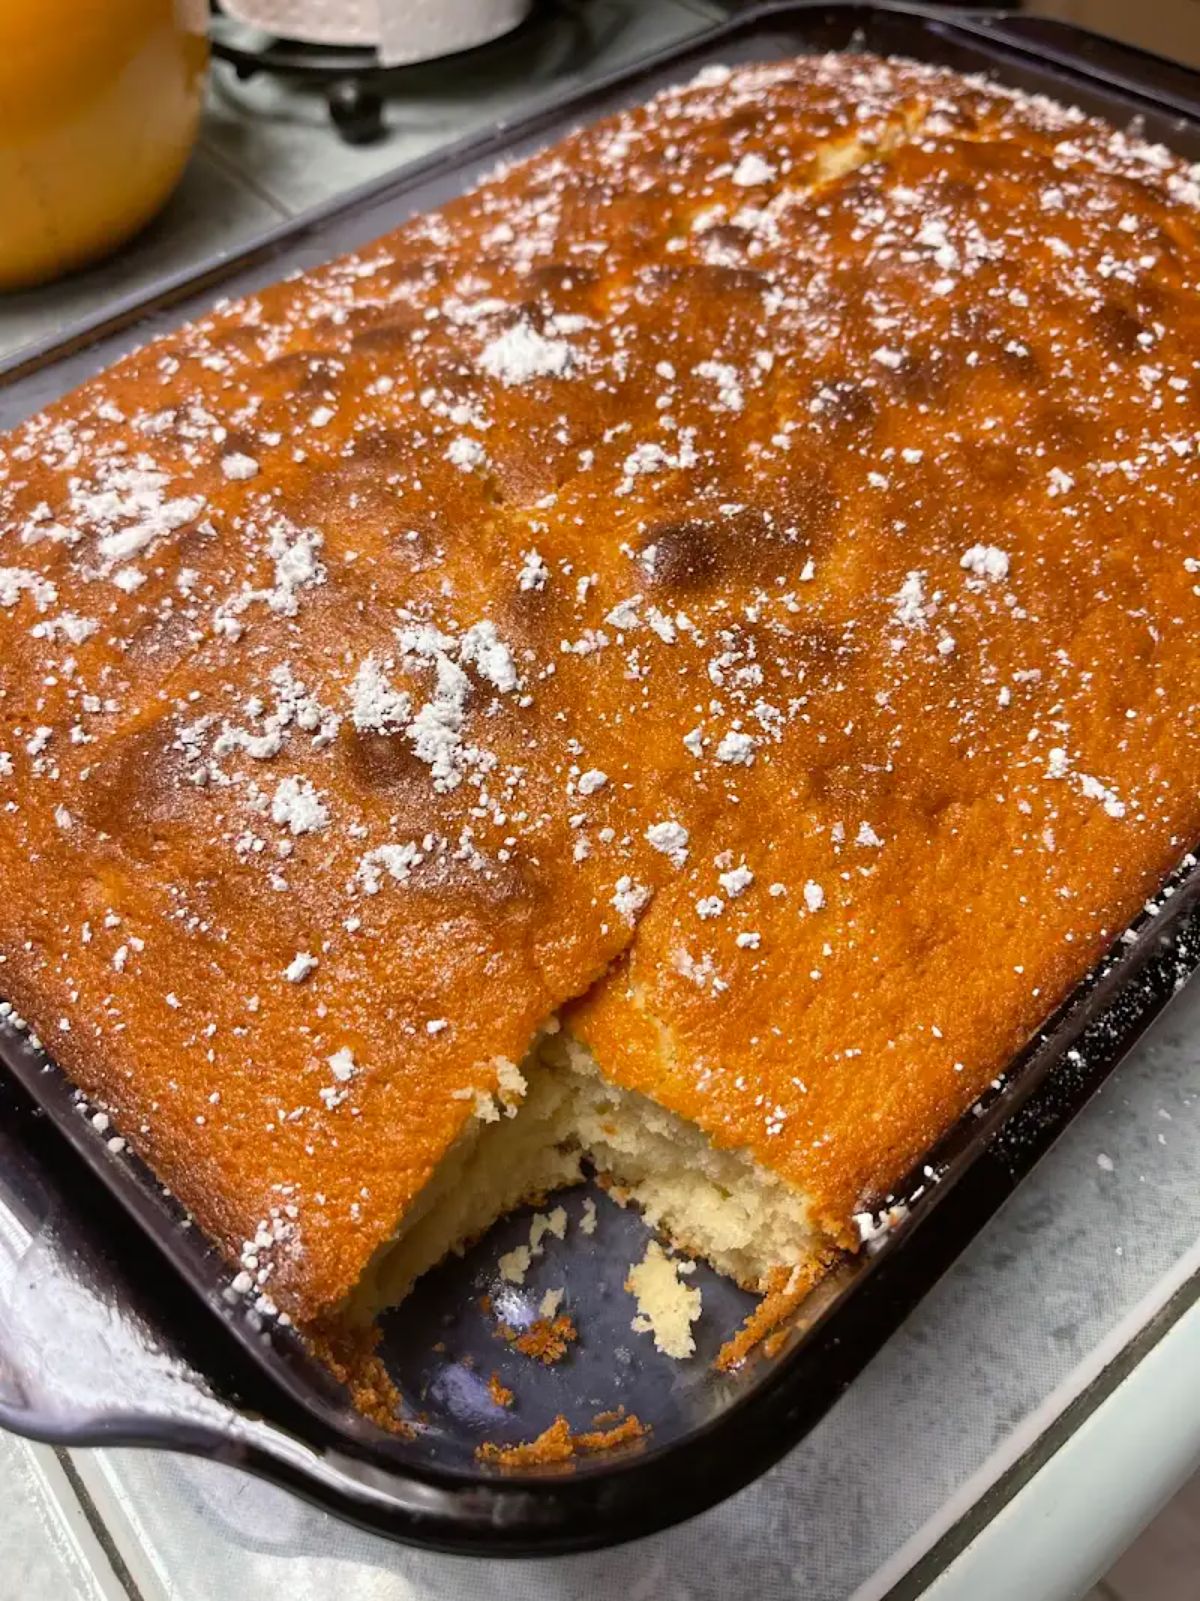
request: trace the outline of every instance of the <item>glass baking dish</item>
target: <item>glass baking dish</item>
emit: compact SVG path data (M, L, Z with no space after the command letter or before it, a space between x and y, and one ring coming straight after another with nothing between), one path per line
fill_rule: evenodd
M681 1366L629 1340L629 1303L619 1288L645 1237L642 1223L593 1192L603 1223L591 1237L576 1228L547 1254L545 1284L565 1285L582 1337L568 1362L541 1369L497 1342L478 1302L483 1291L508 1295L504 1316L527 1321L538 1296L497 1285L495 1257L527 1233L527 1214L504 1221L480 1247L436 1270L386 1323L382 1353L421 1417L413 1439L390 1435L362 1417L286 1328L262 1325L228 1289L225 1265L136 1159L111 1153L58 1069L16 1034L0 1037L0 1425L63 1444L126 1443L195 1451L244 1465L377 1532L441 1550L498 1554L546 1553L613 1544L690 1516L746 1484L804 1436L950 1264L1200 962L1200 879L1189 856L1155 903L1010 1065L1009 1071L896 1192L902 1219L861 1256L835 1272L794 1316L778 1348L722 1375L707 1360L752 1304L730 1284L701 1270L705 1308L698 1359ZM759 8L600 83L273 231L244 253L214 261L0 366L0 426L12 426L133 346L203 311L220 295L238 294L362 243L463 190L498 159L519 155L715 62L734 63L826 49L871 49L994 74L1000 81L1078 104L1121 125L1140 117L1146 135L1200 157L1200 99L1192 72L1062 25L912 7L783 5ZM619 1405L653 1428L639 1445L542 1469L498 1470L476 1460L479 1441L530 1439L561 1413L577 1428ZM515 1412L496 1406L486 1384L491 1371L519 1392ZM584 1193L575 1191L563 1203L577 1218Z

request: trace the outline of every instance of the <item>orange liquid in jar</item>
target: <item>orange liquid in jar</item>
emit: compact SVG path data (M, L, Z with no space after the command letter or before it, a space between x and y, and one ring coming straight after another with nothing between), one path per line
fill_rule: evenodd
M0 0L0 290L45 281L106 253L139 229L165 201L179 178L195 138L208 57L203 0Z

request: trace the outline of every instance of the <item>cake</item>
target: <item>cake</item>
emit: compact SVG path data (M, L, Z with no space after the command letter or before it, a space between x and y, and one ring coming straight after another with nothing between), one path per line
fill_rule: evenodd
M871 1230L876 1213L1155 892L1200 831L1196 367L1200 349L1196 175L1174 156L1068 109L935 68L845 54L717 70L576 134L356 253L212 311L127 357L0 440L0 990L78 1086L116 1152L131 1146L222 1249L236 1290L310 1328L369 1319L501 1214L596 1170L665 1240L758 1291L806 1283ZM633 1281L646 1328L665 1284L664 1340L686 1351L691 1292L656 1246Z

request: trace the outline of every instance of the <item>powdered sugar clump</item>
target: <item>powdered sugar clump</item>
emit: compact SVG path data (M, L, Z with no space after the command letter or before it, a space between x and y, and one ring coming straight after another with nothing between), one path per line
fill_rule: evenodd
M470 684L463 670L443 652L438 651L434 657L435 679L435 694L421 706L406 731L418 758L430 766L435 787L444 790L454 789L461 781L465 764L461 736Z
M165 497L164 491L171 478L140 458L137 464L106 468L97 490L76 489L71 498L71 512L104 529L97 546L103 562L115 565L142 551L157 539L194 520L206 505L202 496Z
M503 694L518 688L519 680L510 649L499 637L493 622L485 620L475 624L463 634L459 649L460 660L474 666L481 676Z
M717 747L716 756L719 761L733 765L750 765L753 761L755 746L755 739L747 733L732 730L724 736Z
M302 777L291 776L280 781L275 791L271 807L272 820L281 826L285 826L293 836L322 830L329 823L329 812L310 782Z
M751 187L768 183L776 177L776 169L756 153L747 153L738 163L731 176L731 182L740 187Z
M738 898L749 888L754 881L754 873L743 864L730 870L719 874L719 881L726 894L731 898Z
M739 413L744 407L744 395L737 371L731 365L713 360L707 360L698 364L694 369L695 375L711 380L717 387L718 405L723 409Z
M353 1053L349 1047L342 1047L328 1057L328 1064L337 1082L344 1083L353 1078L357 1070Z
M469 766L489 768L495 760L477 747L465 745L462 736L472 685L462 665L472 665L481 678L500 693L510 693L521 686L511 650L499 636L494 624L486 619L471 626L458 638L427 624L405 627L398 636L407 661L413 665L433 668L435 675L434 695L422 705L405 729L417 757L431 766L435 787L445 792L457 787Z
M284 976L289 983L300 983L314 971L318 965L318 959L309 952L298 952L284 971Z
M378 894L385 874L396 882L403 883L409 879L413 869L424 860L424 854L416 844L410 841L402 845L386 844L369 851L362 857L357 868L356 877L366 895Z
M549 574L545 561L535 548L523 553L523 564L518 575L518 587L521 592L539 591L545 587Z
M999 581L1008 576L1010 563L1007 553L995 546L977 544L964 551L959 565L979 579Z
M31 570L17 567L0 567L0 606L10 608L14 606L23 592L30 593L39 611L43 611L57 599L57 591L53 583Z
M321 582L326 574L316 556L323 543L323 535L313 530L297 531L280 522L272 530L267 551L275 564L275 587L265 597L271 610L286 616L294 615L298 607L297 592L303 587Z
M622 918L632 926L638 915L648 903L651 897L651 892L648 887L635 881L629 875L622 875L618 880L611 900L614 907Z
M574 354L569 344L562 339L548 339L536 331L529 323L522 321L505 330L486 344L478 361L482 370L508 387L520 386L539 377L564 377L569 375L574 365Z
M486 453L484 448L478 440L466 435L454 438L448 446L445 453L447 460L464 472L471 471L485 460Z
M925 601L923 575L918 571L909 571L895 597L894 619L900 626L911 629L923 627L925 623Z
M364 659L354 680L351 691L351 714L354 725L360 732L391 733L406 725L411 713L411 699L405 692L392 689L373 653Z
M645 833L645 838L654 849L668 856L675 867L681 867L686 861L688 853L687 848L689 836L688 830L676 821L666 820L649 825Z

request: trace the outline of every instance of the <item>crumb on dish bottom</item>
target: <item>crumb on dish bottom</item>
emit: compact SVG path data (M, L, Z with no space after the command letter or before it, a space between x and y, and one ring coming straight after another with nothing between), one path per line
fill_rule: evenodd
M560 1314L553 1318L539 1317L523 1332L502 1325L500 1332L507 1342L524 1355L549 1367L559 1361L579 1336L573 1318L566 1314Z
M418 1278L448 1255L480 1237L498 1219L529 1200L583 1180L586 1159L620 1202L635 1202L654 1231L747 1288L766 1294L798 1266L823 1260L829 1243L811 1223L806 1197L741 1152L715 1147L696 1125L635 1092L620 1089L605 1079L588 1048L563 1029L544 1033L519 1068L505 1071L499 1098L482 1097L464 1135L442 1163L391 1240L370 1263L346 1308L352 1324L363 1325L404 1298ZM646 1269L639 1280L638 1308L647 1328L679 1323L667 1301L678 1301L680 1288L673 1264L664 1258L665 1273ZM680 1336L667 1341L681 1355L689 1341Z
M630 1414L612 1425L574 1434L565 1416L560 1414L546 1430L534 1440L509 1447L486 1441L477 1448L476 1455L479 1460L502 1468L521 1469L570 1463L577 1455L603 1452L644 1439L650 1431L635 1414Z

